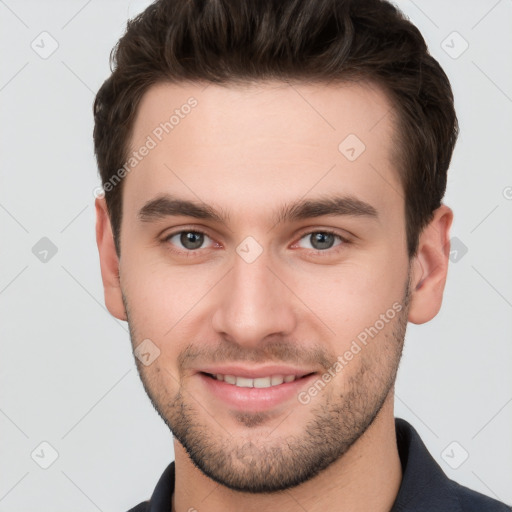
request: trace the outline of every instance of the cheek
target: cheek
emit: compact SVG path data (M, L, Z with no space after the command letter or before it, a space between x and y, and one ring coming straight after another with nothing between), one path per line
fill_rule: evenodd
M372 325L397 302L401 302L405 287L406 273L401 265L383 263L386 258L375 258L374 262L369 260L348 264L343 264L337 267L324 267L314 272L298 272L294 275L291 287L308 308L304 309L304 315L314 314L330 329L341 342L348 342L366 328Z
M284 264L276 269L293 292L293 296L283 290L283 297L294 310L300 323L304 321L315 325L329 337L333 336L337 338L336 344L346 345L363 330L372 325L397 301L402 301L406 275L406 263L400 259L400 252L388 247L381 247L377 250L361 252L358 256L335 265L325 265L304 264L288 266ZM168 352L174 347L174 353L180 352L179 340L187 340L193 333L208 330L207 321L222 304L217 301L224 295L222 277L229 269L229 265L201 263L177 266L165 261L160 252L131 249L128 260L122 261L121 272L123 290L129 302L130 318L136 330L138 342L149 337Z
M156 336L162 336L194 308L209 289L213 287L218 279L218 272L213 268L207 269L203 266L184 266L180 267L168 265L160 259L151 261L134 258L124 264L122 269L123 275L122 284L125 295L128 297L133 319L140 324L153 331Z

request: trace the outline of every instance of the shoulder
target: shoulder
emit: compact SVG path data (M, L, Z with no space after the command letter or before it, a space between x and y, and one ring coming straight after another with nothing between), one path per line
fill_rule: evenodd
M462 511L465 512L512 512L512 507L464 486L452 480L449 480L454 493L457 497Z
M433 511L440 512L512 512L512 507L462 485L448 477L430 453L412 425L400 418L396 418L397 445L403 471L402 481L392 512L404 512L408 511L421 512Z
M147 512L149 509L149 501L146 501L142 502L136 506L127 511L128 512Z

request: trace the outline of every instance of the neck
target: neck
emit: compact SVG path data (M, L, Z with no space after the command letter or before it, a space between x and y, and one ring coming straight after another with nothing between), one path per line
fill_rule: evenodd
M326 512L330 511L353 512L389 512L394 502L403 476L396 441L393 407L394 390L392 389L377 417L367 430L342 457L312 479L300 485L282 492L259 495L233 491L213 481L202 473L192 462L180 443L175 440L175 489L172 499L172 512L186 512L195 510L203 512L221 512L239 510L246 512L258 512L262 510L279 510L283 512Z

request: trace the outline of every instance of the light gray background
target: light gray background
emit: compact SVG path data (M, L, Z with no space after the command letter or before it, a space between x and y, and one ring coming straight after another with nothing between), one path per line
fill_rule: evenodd
M131 352L126 323L114 320L105 309L94 232L93 189L99 184L92 146L93 118L91 108L95 93L109 73L108 54L123 31L127 18L140 11L148 2L106 1L0 1L0 98L1 106L0 269L1 338L0 413L0 511L123 511L149 497L162 471L173 458L172 437L151 406L139 380ZM512 0L411 1L402 0L398 4L423 33L432 52L452 80L462 130L449 175L446 203L456 211L452 235L460 240L449 274L442 311L431 323L420 326L410 324L396 390L396 414L414 424L434 457L453 480L512 504L512 271L509 259L512 252L512 174L510 169L512 136ZM42 237L48 237L59 250L42 263L31 250ZM39 35L45 30L59 44L55 52L45 60L30 47L34 40L41 52L51 50L52 39ZM46 440L59 454L48 470L38 465L51 462L51 449L41 443ZM450 468L462 461L466 450L470 456L456 469Z

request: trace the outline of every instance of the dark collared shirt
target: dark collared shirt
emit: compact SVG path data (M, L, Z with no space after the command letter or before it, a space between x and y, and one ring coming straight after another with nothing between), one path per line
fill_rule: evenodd
M403 474L401 485L394 504L390 512L512 512L511 507L461 485L447 477L428 451L417 432L409 423L402 419L395 418L398 451L402 466ZM174 491L175 469L173 461L165 470L158 482L150 501L145 501L127 512L171 512L171 498Z

